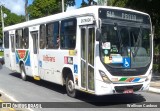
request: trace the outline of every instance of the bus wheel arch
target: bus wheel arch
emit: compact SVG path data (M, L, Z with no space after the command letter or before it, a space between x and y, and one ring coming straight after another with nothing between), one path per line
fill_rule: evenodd
M64 68L62 72L63 76L63 80L66 87L67 95L71 97L76 97L77 93L76 89L75 88L74 79L73 74L70 68Z
M27 75L26 75L24 63L23 63L21 60L19 65L20 67L20 71L22 80L26 81L27 79Z

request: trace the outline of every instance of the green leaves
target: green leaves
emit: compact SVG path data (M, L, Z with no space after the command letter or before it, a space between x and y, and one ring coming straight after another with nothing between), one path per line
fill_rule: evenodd
M19 16L14 13L10 13L12 12L8 9L4 7L3 8L3 14L4 12L7 16L8 17L4 18L4 25L5 27L8 26L23 22L24 20L25 22L25 20L24 16L20 15L22 16ZM0 15L0 40L2 37L2 28L1 17L1 13Z
M92 4L95 5L98 3L93 0L89 0L86 2L83 0L82 1L80 8L92 5Z
M30 19L34 19L50 15L54 14L59 13L62 11L62 5L61 0L34 0L32 5L29 6L28 9L29 14L30 18ZM74 6L75 4L75 0L64 0L65 2L65 8L68 6Z
M24 16L19 16L14 13L10 13L10 15L9 13L5 19L5 24L3 25L7 26L12 25L25 21L25 20Z

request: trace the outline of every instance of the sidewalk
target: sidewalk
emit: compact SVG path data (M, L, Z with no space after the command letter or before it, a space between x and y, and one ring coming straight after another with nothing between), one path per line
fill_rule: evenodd
M153 74L151 81L149 90L150 92L159 93L160 95L160 74Z

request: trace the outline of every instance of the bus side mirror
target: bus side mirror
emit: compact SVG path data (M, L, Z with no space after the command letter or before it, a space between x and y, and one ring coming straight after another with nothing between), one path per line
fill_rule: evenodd
M101 36L101 29L98 28L96 31L96 41L99 41Z

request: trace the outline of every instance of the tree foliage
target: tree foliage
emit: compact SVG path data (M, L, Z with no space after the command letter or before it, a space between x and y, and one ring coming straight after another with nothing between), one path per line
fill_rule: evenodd
M62 5L61 0L34 0L32 4L28 7L28 12L31 20L32 19L33 19L46 16L58 13L62 11ZM75 4L75 0L63 0L65 1L64 5L65 3L65 10L67 6L74 6Z
M82 1L81 6L79 7L83 8L81 7L91 6L92 4L95 5L98 3L93 0L89 0L86 2L83 0Z
M20 15L22 16L19 16L14 13L10 13L12 12L8 9L4 7L2 8L3 12L4 13L8 16L5 18L4 19L4 26L8 26L12 25L25 21L25 20L24 16ZM0 38L2 38L2 27L1 14L0 17Z
M75 0L64 0L65 2L65 6L74 6L75 4ZM62 0L60 0L60 1L61 1Z
M49 15L55 14L61 12L62 12L62 0L33 0L33 2L28 8L29 18L31 19L35 19L41 17L43 17ZM89 0L86 2L83 0L82 1L81 7L90 6L91 4L95 4L97 3L93 0ZM75 4L75 0L64 0L65 8L65 10L67 6L74 6Z
M83 0L82 1L81 6L82 7L80 8L85 7L89 5Z
M37 18L42 17L53 14L60 12L60 2L59 4L58 0L34 0L32 4L32 5L29 6L28 9L30 19L34 19Z

